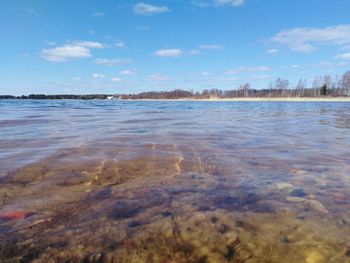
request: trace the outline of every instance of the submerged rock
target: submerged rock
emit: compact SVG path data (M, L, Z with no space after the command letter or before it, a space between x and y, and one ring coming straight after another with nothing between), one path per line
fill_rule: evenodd
M292 190L290 194L291 196L300 197L305 197L306 195L306 194L303 188L297 188L293 190Z
M330 212L325 208L325 207L320 201L307 199L299 197L291 197L289 196L285 199L290 202L304 203L304 205L313 209L321 213L322 213L326 214Z
M291 184L282 182L283 183L278 183L274 185L275 187L276 188L280 190L289 189L295 187Z
M118 201L120 202L117 202L113 209L112 214L111 212L111 217L115 219L124 219L133 217L137 215L143 211L143 209L138 206L134 204L122 201Z
M161 214L163 217L169 217L173 215L172 212L168 211L162 211Z
M34 213L18 210L7 210L9 211L4 211L0 212L0 220L2 221L6 221L19 220L27 218L33 215L34 215Z

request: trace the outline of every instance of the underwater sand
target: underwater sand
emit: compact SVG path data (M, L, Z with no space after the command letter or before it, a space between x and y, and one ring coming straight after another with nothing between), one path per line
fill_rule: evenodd
M0 262L235 262L304 262L309 263L350 262L350 106L346 103L316 103L312 104L227 102L214 103L198 102L89 102L59 101L33 102L0 102L0 110L8 114L0 115Z

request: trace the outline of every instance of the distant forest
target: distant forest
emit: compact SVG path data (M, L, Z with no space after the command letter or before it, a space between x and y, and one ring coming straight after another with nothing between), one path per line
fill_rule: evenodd
M85 100L94 99L110 99L114 98L119 99L180 99L184 98L191 99L230 98L242 98L247 97L258 98L301 97L350 97L350 71L347 71L340 77L333 78L329 75L317 77L314 80L311 87L308 87L306 79L300 79L296 86L291 86L289 81L286 79L278 78L274 81L269 83L268 87L264 89L254 89L247 83L240 86L236 89L230 90L210 89L206 89L201 92L196 92L178 89L171 91L156 91L144 92L136 94L116 94L112 95L104 94L76 95L56 95L34 94L26 96L22 96L0 95L0 99L81 99Z

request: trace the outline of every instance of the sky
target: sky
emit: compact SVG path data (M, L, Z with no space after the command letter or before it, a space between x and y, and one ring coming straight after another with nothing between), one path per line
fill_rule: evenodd
M238 88L241 84L250 83L252 88L261 89L267 87L268 83L279 77L289 79L292 86L301 78L307 80L310 87L315 76L327 74L335 77L350 69L350 0L165 0L153 1L149 0L135 1L99 0L0 0L0 94L21 95L36 93L51 94L134 93L150 91L181 89L197 91L215 88L226 90Z

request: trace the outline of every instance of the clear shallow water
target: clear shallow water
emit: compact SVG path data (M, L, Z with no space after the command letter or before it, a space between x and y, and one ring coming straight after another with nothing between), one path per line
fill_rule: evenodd
M85 101L11 101L1 100L0 105L0 194L2 206L0 212L0 261L9 262L264 262L350 262L350 103L304 102L241 102Z

